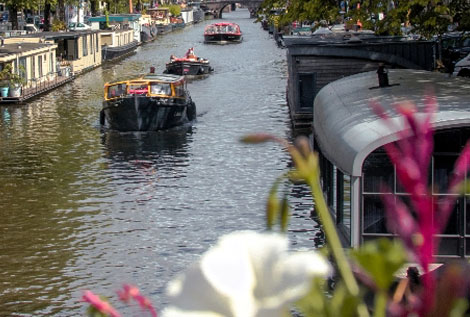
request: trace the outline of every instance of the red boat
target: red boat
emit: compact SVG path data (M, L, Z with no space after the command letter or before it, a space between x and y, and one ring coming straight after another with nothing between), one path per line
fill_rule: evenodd
M221 44L232 43L237 43L241 42L243 38L242 33L238 24L230 22L222 22L218 23L211 24L206 27L204 31L204 42L207 43Z

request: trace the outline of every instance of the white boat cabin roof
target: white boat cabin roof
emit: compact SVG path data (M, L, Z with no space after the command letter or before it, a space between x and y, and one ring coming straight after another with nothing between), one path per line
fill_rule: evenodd
M397 114L395 105L399 102L409 101L417 106L419 112L425 108L426 94L432 94L437 98L438 108L432 120L433 125L436 130L440 129L470 126L470 80L466 78L451 77L447 74L417 70L402 69L388 70L389 81L390 87L378 88L378 76L376 72L368 72L346 77L331 83L322 88L315 98L314 105L313 127L315 138L315 143L319 145L324 156L344 173L354 176L361 176L361 171L364 160L371 152L383 145L398 140L396 132L405 129L402 118ZM370 105L371 101L377 101L397 125L396 131L392 131L372 109Z

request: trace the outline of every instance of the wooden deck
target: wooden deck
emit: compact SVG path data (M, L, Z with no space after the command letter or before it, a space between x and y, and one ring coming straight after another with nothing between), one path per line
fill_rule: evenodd
M24 88L22 90L21 96L17 97L0 97L0 103L20 103L47 92L73 80L76 76L57 76L55 79L38 83L34 87Z

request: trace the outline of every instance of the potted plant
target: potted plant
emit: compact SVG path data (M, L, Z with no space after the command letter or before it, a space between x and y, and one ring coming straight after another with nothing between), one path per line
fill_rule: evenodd
M9 89L9 76L11 73L11 66L12 65L8 64L0 71L0 96L3 97L8 97Z
M19 69L19 73L11 72L9 75L9 88L10 86L9 92L9 96L12 97L20 97L21 95L21 91L22 87L25 83L25 81L21 74L24 70L24 67L20 66Z

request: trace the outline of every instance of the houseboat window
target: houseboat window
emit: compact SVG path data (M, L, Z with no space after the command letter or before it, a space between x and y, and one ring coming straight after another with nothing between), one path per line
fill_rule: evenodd
M388 192L392 192L394 185L394 168L388 159L386 153L373 153L364 161L363 168L364 180L364 184L363 193L382 193L382 187L385 186L388 188Z
M54 62L53 54L51 51L50 55L50 59L49 68L50 73L54 73L55 72L54 67L55 63Z
M175 95L178 97L183 97L185 94L185 88L184 83L178 83L180 84L175 84L174 87L175 91Z
M86 34L83 38L82 36L83 53L83 56L87 56L88 54L87 40L88 36Z
M443 155L439 154L435 154L433 158L433 180L434 186L432 187L433 193L437 194L446 192L449 185L449 181L452 176L453 167L457 158L457 155L445 154Z
M299 104L300 108L307 109L311 112L313 109L313 102L315 97L316 91L316 74L312 73L304 74L300 73L298 79L299 100Z
M387 233L385 221L385 218L381 195L364 195L363 203L364 207L363 232L366 233Z
M39 55L38 58L38 74L40 79L42 79L43 75L43 66L42 55Z
M35 56L33 56L35 55L31 56L31 78L34 79L36 78L35 69L36 69L35 64Z
M385 224L385 217L382 199L385 194L381 192L380 184L385 183L390 188L390 192L396 195L394 199L399 199L409 207L411 206L410 197L399 184L395 170L381 148L369 155L364 162L362 172L362 240L364 241L388 234ZM431 191L434 206L439 206L449 196L447 192L453 169L457 158L470 136L470 128L454 128L435 132L434 139L434 151L431 159L428 183ZM463 256L470 257L470 191L464 195L458 198L446 226L441 235L441 241L437 255L443 257L454 256ZM436 213L432 221L440 221ZM467 188L470 183L466 180L463 188Z
M21 57L19 60L19 64L20 66L19 71L20 75L23 79L27 81L28 80L27 71L27 66L26 57Z
M170 84L162 83L151 83L150 88L151 86L151 94L162 95L171 95L171 89Z
M340 171L336 169L336 187L335 185L336 193L336 218L337 224L350 242L351 236L351 187L350 176L344 174Z
M111 98L121 96L126 94L127 85L125 84L119 84L117 85L109 86L108 89L108 93L107 91L108 98Z

